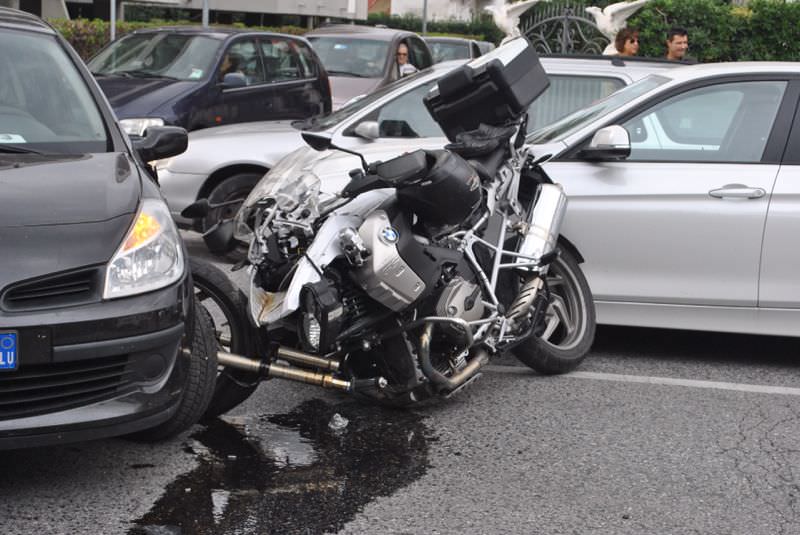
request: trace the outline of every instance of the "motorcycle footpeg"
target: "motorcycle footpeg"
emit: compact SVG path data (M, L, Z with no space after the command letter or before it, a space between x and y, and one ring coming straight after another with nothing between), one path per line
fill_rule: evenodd
M356 392L367 390L384 390L388 385L388 381L383 377L373 377L375 378L361 379L355 379L350 381L351 385L351 391Z

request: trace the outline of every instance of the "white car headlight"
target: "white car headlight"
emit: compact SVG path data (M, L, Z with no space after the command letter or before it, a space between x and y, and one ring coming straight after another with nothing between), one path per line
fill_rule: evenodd
M159 199L144 199L133 225L107 267L104 294L105 300L142 293L165 287L179 280L184 272L185 261L179 235L165 203Z
M164 121L160 118L129 118L127 119L123 119L119 121L121 127L129 136L143 136L148 127L153 126L164 126Z

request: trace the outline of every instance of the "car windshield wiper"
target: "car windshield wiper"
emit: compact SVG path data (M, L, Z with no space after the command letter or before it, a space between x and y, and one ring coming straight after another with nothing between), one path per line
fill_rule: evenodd
M173 80L178 80L178 78L176 77L165 75L143 70L127 70L123 71L114 71L108 74L128 77L145 78L155 78Z
M360 74L347 71L329 70L328 68L327 72L329 75L338 76L347 76L361 78L369 78L367 75Z
M19 146L0 143L0 153L23 154L35 154L39 155L43 154L41 151Z

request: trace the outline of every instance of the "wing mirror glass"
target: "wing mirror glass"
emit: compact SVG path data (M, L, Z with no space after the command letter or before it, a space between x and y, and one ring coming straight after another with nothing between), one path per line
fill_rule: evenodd
M586 148L580 151L579 156L586 159L595 160L617 160L627 158L630 154L631 149L629 132L620 125L612 125L597 130Z
M220 86L225 89L243 87L247 85L247 79L243 73L235 72L230 73L226 73L224 76Z
M380 137L379 126L378 122L374 121L363 121L357 125L354 131L356 135L362 138L372 141Z
M143 161L147 162L158 160L175 156L184 152L188 145L188 136L185 128L174 126L149 126L145 132L144 137L136 138L132 138L133 146Z

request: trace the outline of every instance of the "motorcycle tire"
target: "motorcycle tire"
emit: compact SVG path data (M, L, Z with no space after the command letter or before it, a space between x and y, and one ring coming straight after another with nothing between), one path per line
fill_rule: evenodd
M211 329L222 351L248 356L256 356L259 348L256 330L250 324L248 318L247 297L222 270L205 260L191 257L190 263L195 293L198 301L211 317L212 323ZM212 419L227 412L240 404L250 397L257 387L259 379L252 374L239 370L233 370L219 365L217 379L212 398L204 415L205 420Z
M557 374L566 373L577 368L587 355L594 340L596 325L595 311L591 291L575 257L567 249L562 249L561 253L551 264L547 274L547 282L552 298L545 313L544 328L536 332L517 346L512 349L512 353L524 364L542 374Z
M217 364L217 342L212 333L211 317L195 298L193 309L192 328L188 342L191 356L185 357L180 352L176 358L188 360L187 375L177 410L168 420L154 427L130 434L128 438L142 442L153 442L168 439L184 431L200 420L209 405L214 383Z

